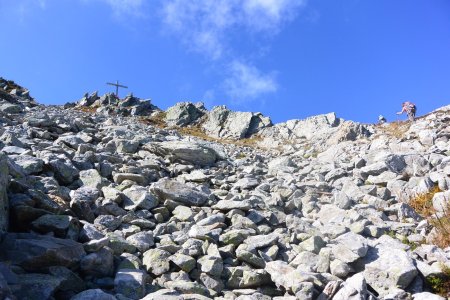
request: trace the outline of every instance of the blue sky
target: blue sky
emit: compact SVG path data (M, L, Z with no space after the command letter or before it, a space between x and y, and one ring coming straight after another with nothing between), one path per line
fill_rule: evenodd
M409 100L418 104L418 116L450 103L450 1L444 0L157 0L0 0L0 27L2 31L2 42L0 46L0 76L13 80L30 89L31 93L39 102L47 104L62 104L80 99L84 93L98 90L101 94L112 90L105 82L119 80L130 87L120 95L131 92L142 98L151 98L154 104L164 109L180 101L204 101L209 109L215 105L226 105L234 110L259 111L278 122L334 111L341 118L370 123L375 122L379 114L385 115L389 121L395 120L402 101Z

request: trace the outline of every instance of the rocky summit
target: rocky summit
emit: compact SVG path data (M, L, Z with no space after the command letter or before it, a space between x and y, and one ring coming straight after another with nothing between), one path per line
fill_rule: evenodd
M371 125L343 120L332 113L276 124L260 113L234 112L222 105L208 110L200 103L181 102L163 111L147 100L130 95L121 100L113 94L87 94L79 101L61 106L39 105L25 89L11 81L0 79L0 299L118 299L237 299L241 300L296 299L344 300L405 299L424 300L447 299L450 288L450 215L448 210L450 195L450 106L440 108L414 121Z

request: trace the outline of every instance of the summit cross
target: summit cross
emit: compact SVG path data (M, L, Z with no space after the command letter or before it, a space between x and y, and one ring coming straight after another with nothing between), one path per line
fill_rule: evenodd
M116 97L118 97L118 93L119 87L124 88L128 88L127 86L121 85L120 85L118 80L117 79L116 83L113 83L107 82L108 85L111 85L116 87L116 94L115 92Z

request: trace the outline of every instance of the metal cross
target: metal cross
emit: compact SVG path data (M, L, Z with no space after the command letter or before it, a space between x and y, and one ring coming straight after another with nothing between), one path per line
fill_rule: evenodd
M108 85L111 85L116 87L116 95L118 98L118 93L119 87L124 88L128 88L127 86L121 85L120 85L118 80L117 79L116 83L111 83L107 82Z

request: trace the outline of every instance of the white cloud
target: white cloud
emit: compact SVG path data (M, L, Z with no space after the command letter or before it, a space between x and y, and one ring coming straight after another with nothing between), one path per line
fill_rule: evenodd
M274 72L264 74L254 66L238 61L234 61L230 64L229 69L230 77L225 80L223 88L228 95L232 97L233 101L238 102L244 102L256 99L257 98L264 94L276 92L278 89L278 85L276 81L276 77Z
M143 15L142 8L144 1L142 0L102 0L104 1L111 6L111 7L116 15L130 14L132 15L139 16Z
M145 16L144 9L144 4L147 3L143 0L80 0L86 3L97 1L98 2L102 2L110 6L112 10L115 17L121 18L126 16L141 17Z
M161 3L163 7L162 12L163 20L169 31L177 35L190 50L204 54L209 58L214 59L222 58L228 49L227 34L232 30L236 29L253 32L277 33L284 23L291 20L296 16L298 9L304 5L307 0L168 0Z
M295 17L298 11L298 8L302 7L306 4L306 0L247 0L243 2L245 14L245 19L248 26L255 30L272 31L277 32L282 24L285 22L290 21Z

